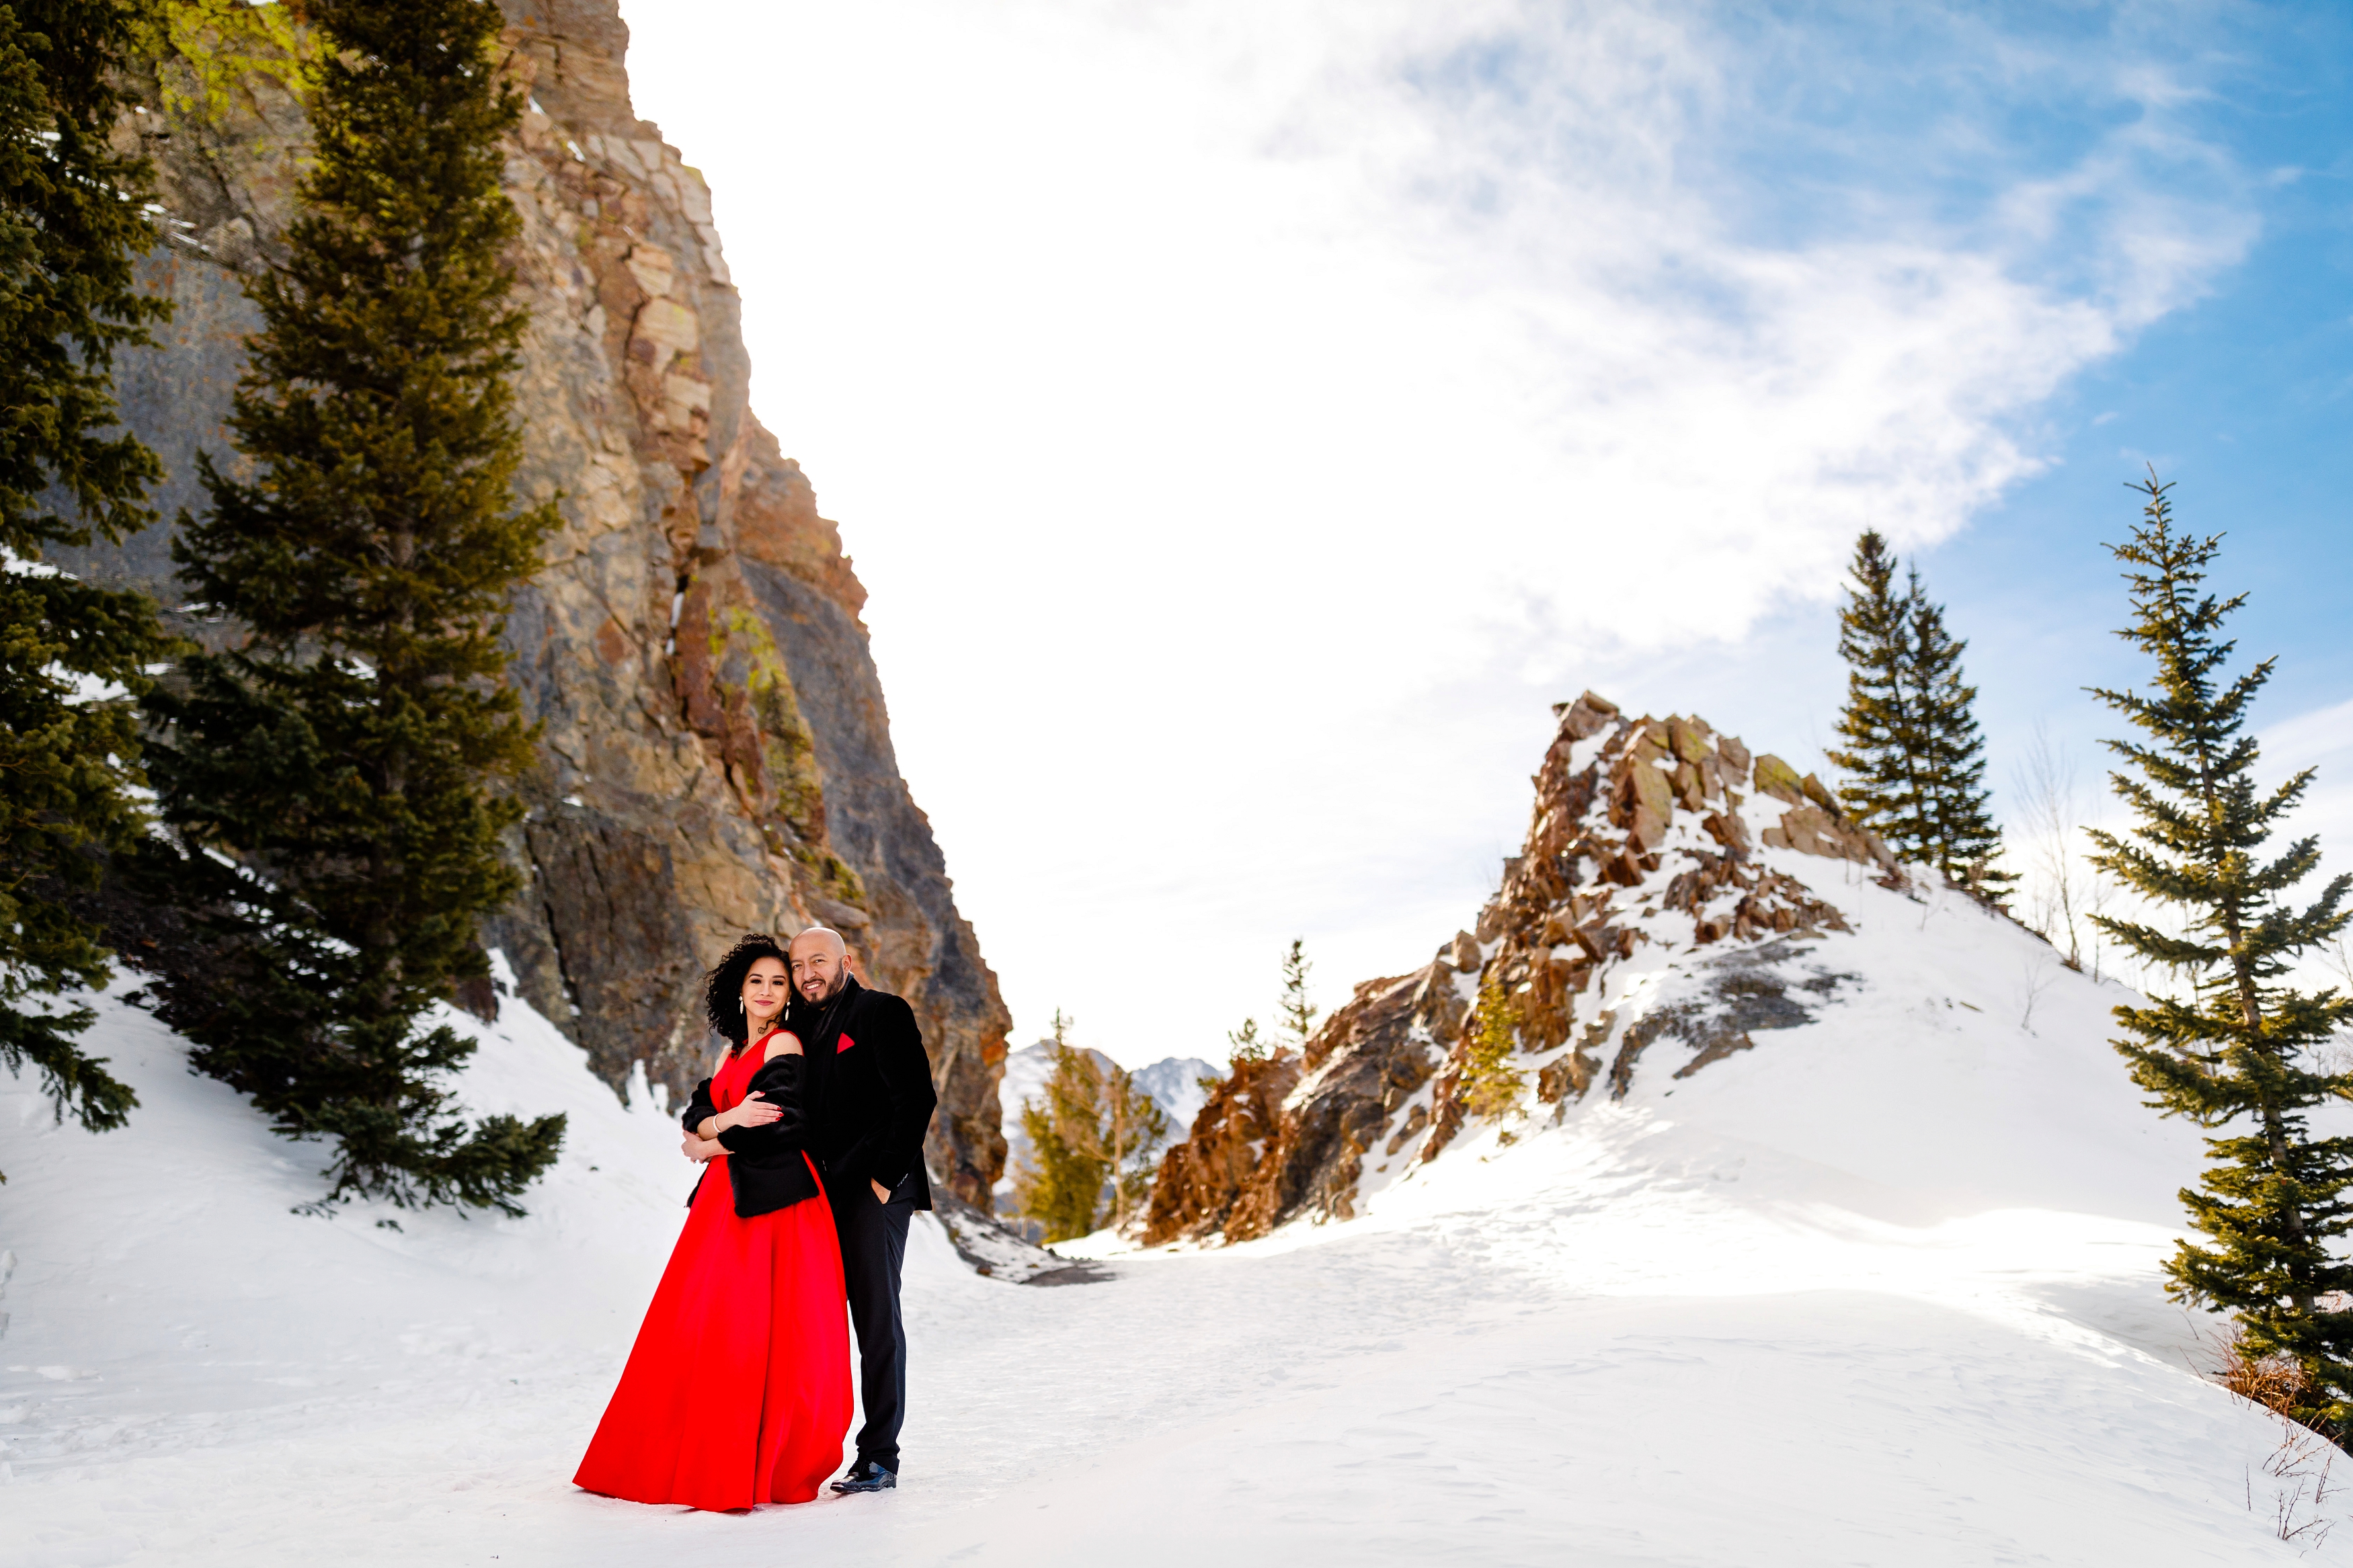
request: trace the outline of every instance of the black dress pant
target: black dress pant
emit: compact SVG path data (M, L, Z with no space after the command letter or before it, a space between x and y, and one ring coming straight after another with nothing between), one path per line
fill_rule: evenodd
M902 1265L914 1206L912 1198L898 1198L887 1204L879 1202L870 1183L830 1184L828 1191L839 1243L846 1292L860 1353L860 1386L865 1419L856 1436L857 1458L878 1462L896 1474L900 1464L899 1436L904 1414L906 1346L900 1303Z

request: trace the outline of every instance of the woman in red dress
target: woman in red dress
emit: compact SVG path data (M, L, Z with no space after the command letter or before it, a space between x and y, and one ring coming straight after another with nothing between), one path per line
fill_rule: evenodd
M687 1155L705 1163L688 1216L622 1374L575 1480L582 1489L625 1500L723 1510L811 1500L840 1458L852 1409L843 1280L834 1224L814 1164L803 1149L805 1064L800 1042L779 1026L791 987L786 955L771 936L757 933L741 940L706 979L706 1008L713 1026L732 1042L684 1116Z

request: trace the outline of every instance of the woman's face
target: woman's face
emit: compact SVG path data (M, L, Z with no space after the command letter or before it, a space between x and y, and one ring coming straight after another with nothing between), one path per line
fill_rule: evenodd
M754 961L746 974L742 990L743 1005L749 1030L748 1038L758 1038L783 1011L790 993L790 979L786 964L776 957L764 956Z

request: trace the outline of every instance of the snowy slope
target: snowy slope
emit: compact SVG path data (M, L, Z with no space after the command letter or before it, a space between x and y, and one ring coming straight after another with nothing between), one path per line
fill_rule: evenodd
M593 1500L567 1485L679 1224L691 1175L653 1108L622 1109L549 1027L511 1002L464 1083L477 1108L572 1112L567 1153L521 1220L290 1213L318 1190L313 1152L280 1142L227 1089L185 1074L178 1044L142 1016L108 1001L99 1042L144 1100L129 1130L99 1137L55 1125L28 1082L0 1099L0 1244L15 1255L0 1352L0 1564L728 1563L2263 1563L2297 1560L2274 1535L2275 1426L2184 1368L2188 1326L2155 1285L2196 1139L2141 1110L2103 1037L2115 991L2048 968L2048 949L1952 897L1922 904L1793 856L1853 927L1788 962L1844 975L1814 1017L1681 1080L1664 1058L1627 1095L1469 1130L1427 1167L1371 1173L1358 1221L1293 1226L1237 1248L1113 1257L1102 1283L1041 1289L973 1277L926 1224L909 1256L912 1409L902 1490L721 1518Z

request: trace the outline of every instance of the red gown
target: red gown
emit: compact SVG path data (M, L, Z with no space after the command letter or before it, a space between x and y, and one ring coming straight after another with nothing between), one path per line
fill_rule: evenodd
M723 1153L711 1162L612 1397L574 1480L583 1489L624 1500L723 1510L812 1500L841 1458L853 1408L843 1278L830 1205L822 1196L748 1219L736 1215ZM712 1080L712 1103L721 1111L740 1104L763 1056L746 1048L726 1063Z

